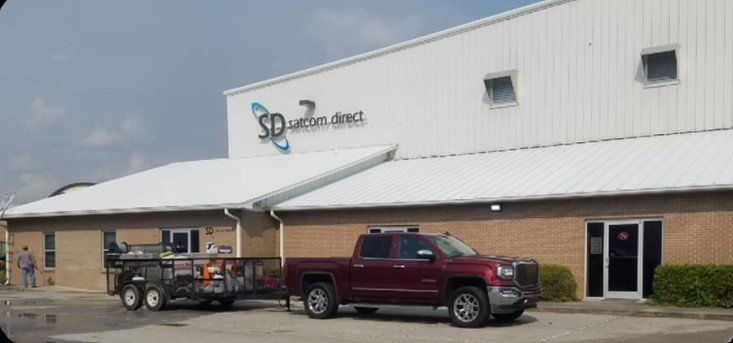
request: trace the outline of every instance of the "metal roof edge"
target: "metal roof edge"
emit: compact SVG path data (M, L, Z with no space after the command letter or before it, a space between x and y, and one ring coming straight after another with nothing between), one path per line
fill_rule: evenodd
M577 0L547 0L521 7L440 31L403 42L324 64L292 73L224 91L223 96L229 96L291 80L308 76L329 70L338 68L402 50L429 43L496 23L548 8Z
M188 206L172 206L150 207L143 207L124 209L112 209L86 210L59 212L28 213L13 215L8 215L4 216L3 220L8 220L34 218L61 217L83 216L96 215L131 214L162 212L196 211L211 210L216 210L228 208L241 208L247 210L254 210L246 207L246 204L238 203L231 203L227 204L196 205Z
M673 188L660 188L636 190L582 193L557 194L530 196L467 199L445 200L437 200L410 202L388 203L374 203L351 205L300 206L284 207L274 206L271 210L286 212L292 212L322 210L370 209L383 208L400 208L416 206L463 205L471 204L496 203L526 201L563 199L584 198L635 195L670 194L700 191L724 191L733 190L733 184L728 185L718 185L696 186Z
M254 204L270 199L275 198L289 191L297 189L322 179L327 178L332 175L336 175L344 171L355 167L385 155L388 155L393 152L398 148L398 144L388 144L382 149L368 156L366 156L353 162L313 177L263 195L243 202L249 207L254 208L259 208ZM308 192L304 192L303 194L298 194L280 201L281 202L304 194ZM347 177L354 174L349 174L341 178Z

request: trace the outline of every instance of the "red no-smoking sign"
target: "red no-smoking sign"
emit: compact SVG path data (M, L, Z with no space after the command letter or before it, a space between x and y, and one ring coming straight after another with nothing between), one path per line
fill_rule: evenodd
M619 233L618 236L617 236L620 241L624 241L628 240L629 236L629 233L625 231L623 231Z

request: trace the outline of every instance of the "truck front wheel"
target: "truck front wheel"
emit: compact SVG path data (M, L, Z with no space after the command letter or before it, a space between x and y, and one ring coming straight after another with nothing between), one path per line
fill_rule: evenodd
M484 324L489 314L489 303L487 293L479 288L474 286L466 286L458 289L451 293L448 306L450 317L454 325L461 327L477 327Z
M334 286L331 283L319 282L308 287L303 298L304 306L305 310L309 317L317 319L324 319L334 316L338 309L339 303Z

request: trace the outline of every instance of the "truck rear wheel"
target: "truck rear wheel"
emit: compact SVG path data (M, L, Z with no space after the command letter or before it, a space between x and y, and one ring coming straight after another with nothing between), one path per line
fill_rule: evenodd
M132 284L126 284L122 289L120 293L120 298L123 305L126 309L132 311L137 310L141 306L142 302L142 293L140 289L136 286Z
M339 304L337 294L333 285L329 283L319 282L308 287L303 298L304 306L305 310L309 317L317 319L324 319L329 318L336 314Z
M161 288L155 285L152 285L147 288L145 295L145 303L147 310L158 311L164 307L166 302L166 298L165 294Z
M448 306L450 317L454 325L461 327L477 327L484 324L489 314L489 303L487 293L479 288L474 286L466 286L458 289L451 293Z

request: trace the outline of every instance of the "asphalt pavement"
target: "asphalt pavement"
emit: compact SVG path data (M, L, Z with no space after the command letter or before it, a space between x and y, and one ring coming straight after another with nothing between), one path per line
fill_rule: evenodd
M274 301L240 301L230 308L222 308L215 304L206 306L186 301L176 301L163 311L155 312L145 310L127 311L120 304L118 298L101 294L61 292L34 292L0 291L0 327L15 342L74 341L95 342L262 342L522 342L728 342L733 332L733 321L724 321L670 318L653 318L575 313L528 312L514 323L502 323L490 320L485 327L474 329L461 329L450 325L446 310L420 307L387 307L370 316L358 316L349 306L342 306L336 318L327 320L310 320L297 302L292 312L287 312Z

